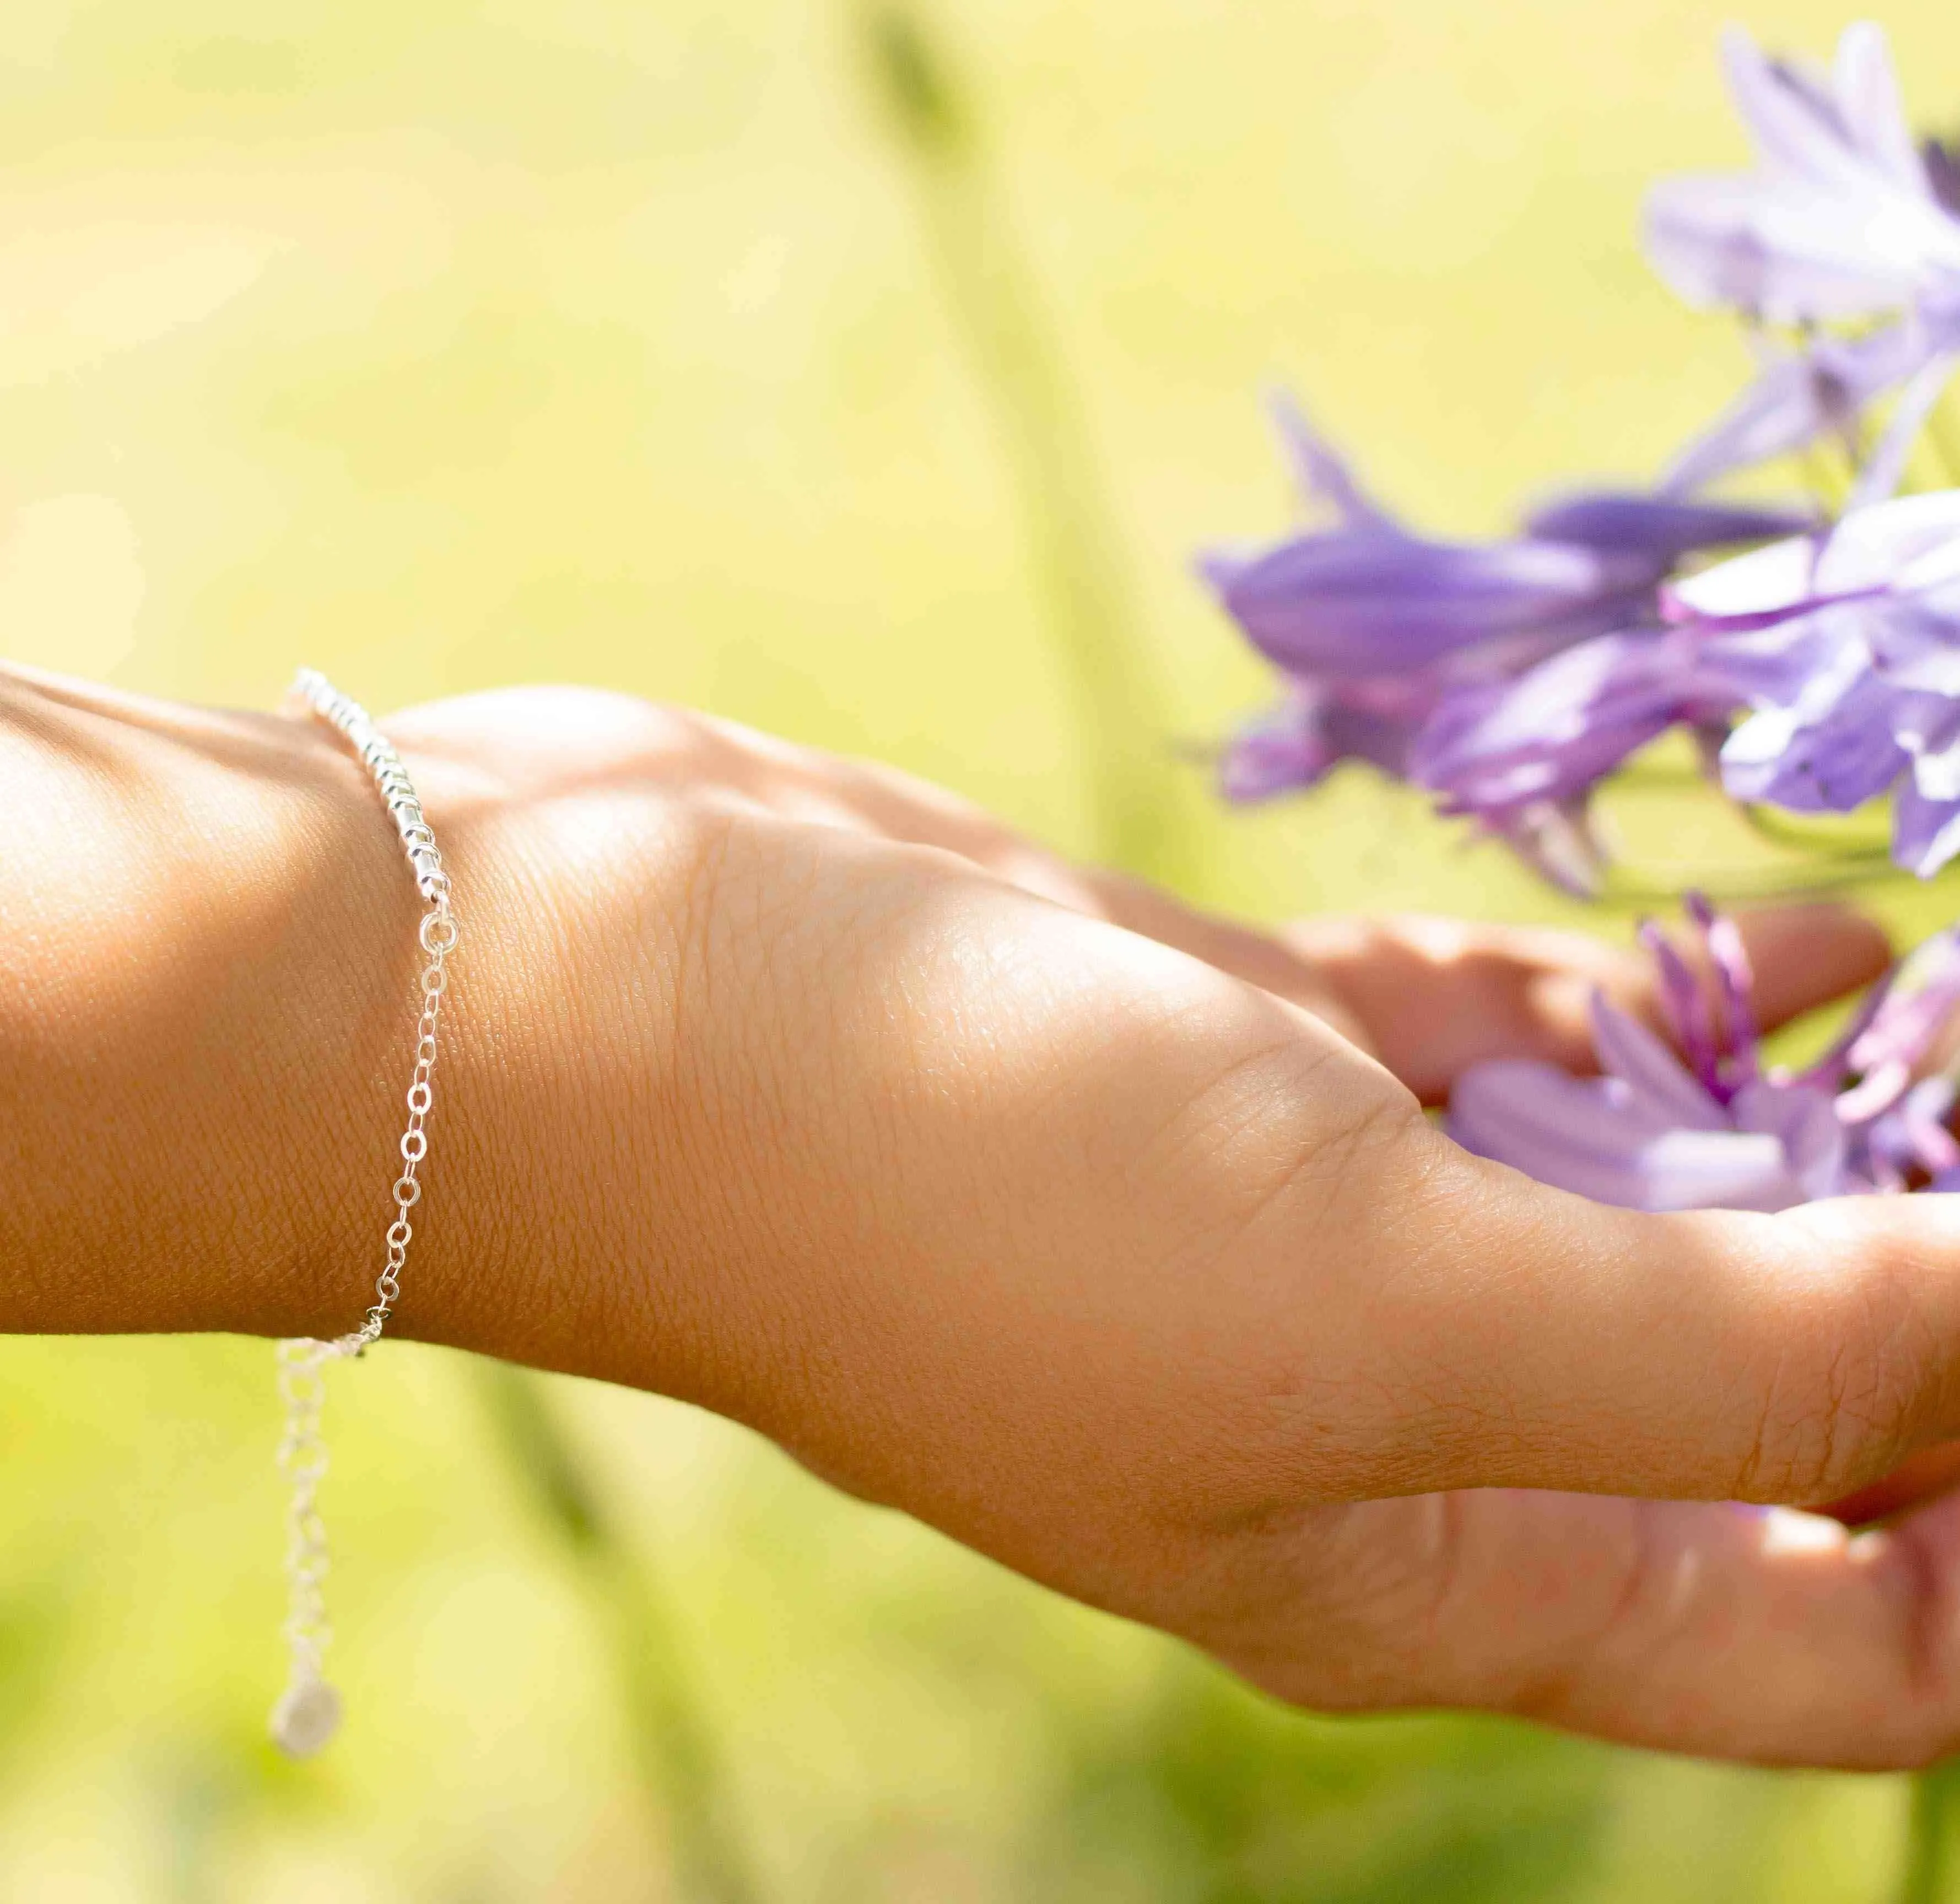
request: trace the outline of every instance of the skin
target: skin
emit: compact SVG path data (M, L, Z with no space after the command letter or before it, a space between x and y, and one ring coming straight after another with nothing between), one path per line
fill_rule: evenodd
M1920 1764L1960 1741L1960 1504L1923 1499L1960 1426L1960 1198L1852 1200L1778 1216L1634 1214L1588 1204L1459 1152L1421 1113L1466 1063L1502 1052L1586 1062L1583 1003L1594 984L1651 1016L1646 962L1580 938L1424 921L1314 921L1271 936L1191 912L1159 892L1068 866L937 790L689 714L584 691L539 688L438 704L390 721L442 841L462 924L399 1332L678 1395L759 1429L842 1487L905 1510L1059 1591L1185 1637L1282 1698L1322 1709L1484 1707L1623 1740L1757 1761L1880 1767ZM418 901L362 769L317 723L185 708L20 672L1 675L0 1328L336 1333L358 1319L378 1264L410 1049ZM1869 925L1818 907L1745 922L1772 1021L1866 983L1887 956ZM1881 1488L1863 1502L1898 1517L1866 1532L1783 1507Z

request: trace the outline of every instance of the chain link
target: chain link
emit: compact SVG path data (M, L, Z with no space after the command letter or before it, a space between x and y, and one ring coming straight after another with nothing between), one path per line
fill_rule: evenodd
M278 1381L285 1422L278 1460L289 1484L285 1566L289 1607L283 1630L291 1660L288 1685L271 1715L274 1740L293 1756L306 1756L324 1744L339 1721L339 1700L323 1677L323 1659L332 1638L323 1593L330 1554L317 1497L329 1462L321 1423L327 1364L360 1355L381 1337L397 1303L414 1227L409 1215L419 1203L447 977L445 962L459 939L449 878L414 786L397 752L363 709L314 670L304 669L294 683L293 696L344 738L370 772L393 822L426 908L417 936L425 960L418 983L420 1007L399 1173L391 1188L396 1213L383 1237L385 1254L371 1305L360 1327L332 1340L292 1338L278 1344Z

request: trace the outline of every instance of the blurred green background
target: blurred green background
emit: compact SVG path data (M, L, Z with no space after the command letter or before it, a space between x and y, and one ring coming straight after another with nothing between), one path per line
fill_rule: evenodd
M1188 754L1264 692L1262 677L1188 578L1195 543L1278 529L1288 504L1255 399L1262 380L1290 378L1387 495L1440 529L1491 529L1549 475L1646 475L1733 389L1746 360L1734 335L1675 307L1641 264L1633 227L1652 176L1740 160L1713 49L1727 6L1682 0L1306 0L1284 8L1203 0L966 0L915 14L813 0L37 0L0 15L0 649L17 658L181 696L269 704L303 659L376 707L520 679L577 679L677 699L941 779L1062 847L1150 866L1203 899L1262 916L1356 904L1550 917L1545 894L1365 776L1251 817L1214 812ZM489 1375L459 1357L395 1345L334 1384L336 1664L353 1715L335 1750L297 1771L261 1743L280 1662L270 1352L250 1342L13 1343L0 1357L0 1897L85 1901L616 1900L1253 1904L1255 1900L1867 1900L1897 1885L1907 1797L1901 1782L1744 1773L1608 1750L1496 1722L1416 1718L1331 1724L1282 1713L1163 1642L1058 1602L901 1520L842 1500L739 1431L653 1397ZM1918 114L1960 127L1960 29L1943 0L1888 14ZM1741 11L1766 37L1825 52L1844 15L1801 0ZM1646 823L1664 849L1699 839L1685 808Z

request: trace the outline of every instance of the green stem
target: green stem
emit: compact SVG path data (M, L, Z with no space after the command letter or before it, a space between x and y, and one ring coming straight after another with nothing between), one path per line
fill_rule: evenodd
M858 15L867 66L908 166L924 237L975 383L991 412L1011 476L1037 593L1074 705L1076 740L1087 763L1099 852L1113 863L1173 885L1190 882L1200 869L1186 786L1166 768L1172 752L1170 699L1141 634L1114 517L1092 442L1008 220L1001 215L971 108L953 68L917 14L902 4L870 4Z
M1884 841L1860 842L1846 837L1841 829L1812 827L1758 802L1737 801L1735 809L1746 826L1765 843L1828 861L1888 861L1888 851Z
M1913 1780L1906 1869L1899 1894L1900 1904L1946 1904L1954 1887L1955 1824L1960 1822L1960 1758L1946 1760L1917 1775Z
M1691 877L1620 862L1611 867L1598 902L1606 907L1675 904L1685 889L1698 890L1718 906L1802 901L1834 892L1863 892L1883 884L1917 884L1913 876L1893 866L1885 856L1876 854L1868 859L1829 869L1783 875L1752 869L1698 871Z
M564 1547L606 1642L615 1680L623 1696L643 1789L673 1842L682 1896L693 1904L757 1904L761 1895L743 1846L732 1787L710 1725L696 1696L673 1620L651 1570L612 1521L537 1378L505 1363L486 1360L477 1365L483 1401L511 1470Z

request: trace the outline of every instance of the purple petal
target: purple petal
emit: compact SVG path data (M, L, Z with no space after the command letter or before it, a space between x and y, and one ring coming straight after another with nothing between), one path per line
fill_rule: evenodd
M1688 1129L1721 1130L1729 1124L1721 1106L1665 1044L1643 1025L1615 1008L1596 991L1590 1003L1591 1028L1595 1048L1603 1070L1622 1080L1672 1124ZM1694 1026L1683 1026L1691 1036Z
M1669 631L1632 631L1600 637L1563 651L1501 688L1446 698L1417 742L1409 764L1412 778L1444 795L1450 811L1488 811L1533 799L1562 799L1577 795L1677 722L1720 717L1736 704L1723 680L1698 669L1692 640Z
M1929 799L1909 780L1900 789L1894 803L1893 863L1922 878L1930 878L1960 853L1960 799Z
M1533 538L1583 544L1600 551L1646 558L1660 572L1669 568L1693 551L1787 536L1815 527L1813 512L1793 508L1780 509L1702 502L1643 493L1586 492L1554 501L1535 510L1527 520L1526 529Z
M1960 224L1930 199L1916 199L1876 175L1830 183L1772 173L1749 176L1699 176L1664 181L1649 193L1644 230L1648 257L1661 277L1685 300L1699 307L1730 307L1775 322L1794 323L1873 317L1909 309L1927 297L1943 298L1946 281L1960 272Z
M1905 1093L1895 1108L1877 1120L1866 1136L1866 1143L1900 1170L1916 1168L1936 1178L1960 1171L1960 1146L1949 1126L1957 1094L1954 1081L1942 1076L1921 1079Z
M1927 590L1954 577L1960 556L1960 488L1893 498L1848 514L1830 534L1818 564L1820 585L1838 593L1888 587L1896 592Z
M1803 700L1807 688L1840 666L1850 671L1869 665L1870 651L1860 625L1841 609L1825 611L1768 628L1721 634L1704 642L1695 660L1701 691L1710 707L1725 701L1730 709L1743 705L1788 707Z
M1572 545L1524 540L1484 547L1423 541L1366 528L1296 537L1246 562L1208 568L1226 606L1255 645L1280 665L1299 673L1338 677L1391 674L1430 666L1461 648L1495 637L1525 633L1589 632L1601 612L1601 599L1628 585L1628 562Z
M1714 1207L1774 1211L1807 1200L1807 1193L1777 1134L1769 1132L1674 1128L1618 1079L1577 1079L1551 1066L1523 1061L1499 1061L1474 1067L1459 1079L1452 1098L1448 1127L1455 1140L1476 1153L1517 1168L1545 1183L1608 1203L1650 1210Z
M1823 1054L1799 1074L1796 1080L1812 1089L1834 1092L1841 1089L1850 1062L1849 1055L1884 1009L1900 974L1896 963L1869 988L1855 1007L1850 1018Z
M1449 1133L1468 1150L1523 1171L1544 1182L1605 1202L1632 1207L1644 1207L1645 1184L1639 1161L1645 1148L1667 1134L1670 1124L1622 1081L1609 1078L1578 1079L1549 1064L1526 1060L1497 1060L1473 1067L1459 1079L1452 1092L1448 1119Z
M1731 471L1795 451L1824 435L1851 432L1864 406L1915 373L1946 342L1917 321L1897 323L1852 341L1822 337L1802 352L1777 354L1767 360L1755 380L1710 428L1680 452L1665 475L1662 486L1669 494L1685 494Z
M1847 1047L1847 1062L1863 1073L1895 1066L1910 1072L1923 1060L1960 1003L1960 940L1951 929L1923 943L1899 968L1866 1025Z
M1960 217L1960 145L1949 144L1930 137L1923 142L1920 152L1928 186L1935 199L1949 212Z
M1766 55L1744 30L1732 25L1721 36L1721 56L1732 100L1765 165L1772 170L1826 183L1847 173L1850 141L1848 127L1835 95L1834 75L1818 73L1793 60Z
M1583 799L1528 801L1522 805L1478 812L1479 824L1485 832L1504 841L1532 871L1561 892L1581 900L1596 900L1603 889L1607 857L1593 829Z
M1741 1087L1731 1103L1730 1112L1739 1129L1774 1136L1782 1148L1786 1169L1800 1192L1791 1202L1809 1201L1842 1194L1846 1189L1847 1136L1829 1095L1803 1087L1756 1079Z
M1398 525L1363 491L1347 464L1324 436L1313 428L1297 399L1284 389L1274 389L1268 395L1268 410L1303 500L1331 507L1342 523L1354 526L1370 526L1398 534Z
M1246 803L1311 787L1344 759L1361 759L1398 778L1405 775L1414 736L1429 712L1435 696L1424 683L1385 682L1326 685L1296 682L1282 702L1244 726L1229 743L1220 764L1220 784L1227 799Z
M1864 462L1847 505L1854 511L1888 499L1898 490L1912 449L1930 414L1960 368L1960 352L1948 351L1933 356L1907 380L1878 443Z
M1960 489L1893 498L1850 513L1825 537L1799 536L1737 556L1667 587L1662 596L1662 612L1669 620L1713 622L1736 628L1764 627L1830 602L1906 592L1926 592L1960 579Z
M1296 691L1278 704L1242 726L1227 745L1219 766L1220 787L1226 799L1236 803L1255 802L1316 785L1335 764L1335 755L1324 735L1319 700L1309 692Z
M1734 558L1666 586L1660 598L1663 618L1671 621L1700 620L1742 629L1765 627L1816 604L1816 570L1824 539L1815 534L1797 536Z
M1777 1133L1731 1131L1717 1133L1677 1132L1650 1146L1640 1161L1646 1178L1647 1209L1716 1209L1770 1212L1786 1209L1838 1190L1834 1158L1792 1157ZM1831 1135L1842 1144L1834 1124Z
M1854 149L1903 189L1915 195L1931 196L1928 175L1912 135L1884 31L1873 22L1860 21L1846 27L1841 37L1833 75L1835 99Z
M1896 695L1891 721L1893 733L1910 758L1912 783L1920 793L1935 801L1960 799L1960 701L1946 694L1907 692Z
M1879 677L1857 669L1847 680L1842 673L1817 684L1835 695L1821 706L1822 695L1808 695L1793 707L1762 709L1739 727L1722 750L1723 784L1733 797L1804 812L1848 812L1888 789L1908 765L1908 757L1892 732L1892 717L1895 691Z
M1734 920L1716 912L1703 894L1692 892L1685 896L1685 905L1701 932L1721 992L1726 1022L1727 1044L1731 1062L1742 1078L1752 1080L1758 1073L1758 1031L1754 1009L1754 975L1744 942Z
M1687 1058L1690 1071L1710 1099L1719 1104L1725 1100L1709 1003L1698 977L1656 923L1644 919L1637 929L1639 942L1656 964L1664 1008L1677 1042Z

